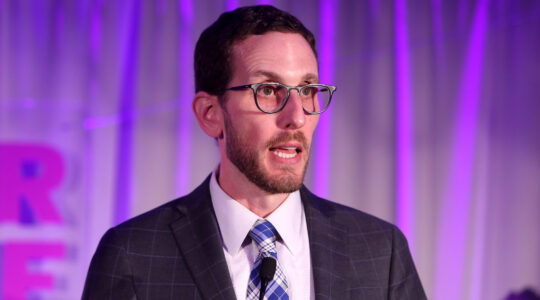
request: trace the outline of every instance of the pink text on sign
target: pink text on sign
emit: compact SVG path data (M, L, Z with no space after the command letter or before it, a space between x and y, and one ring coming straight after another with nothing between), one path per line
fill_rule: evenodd
M29 243L7 243L0 246L0 254L4 257L0 257L0 261L3 261L2 268L0 274L3 274L0 284L0 299L28 299L28 292L32 290L54 289L54 277L50 274L43 273L30 266L34 265L49 259L61 259L65 257L65 249L64 245L60 243L39 242Z
M19 222L23 223L38 222L61 223L62 219L51 198L52 191L61 184L64 174L64 166L62 157L59 152L49 146L38 144L0 144L0 201L2 208L0 212L0 222Z

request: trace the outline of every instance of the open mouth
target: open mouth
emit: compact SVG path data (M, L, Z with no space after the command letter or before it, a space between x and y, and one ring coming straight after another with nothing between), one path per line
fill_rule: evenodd
M280 158L290 159L295 157L302 151L300 147L290 146L280 146L276 147L270 148L270 151Z

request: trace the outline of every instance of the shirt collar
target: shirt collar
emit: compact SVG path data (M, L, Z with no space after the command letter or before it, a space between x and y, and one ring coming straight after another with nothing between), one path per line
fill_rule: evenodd
M225 193L216 181L215 172L211 175L210 188L210 193L216 216L219 226L225 249L232 255L236 255L241 248L242 244L253 225L259 217L255 214ZM294 255L298 253L301 249L301 231L305 221L304 212L299 191L295 191L289 195L287 199L272 213L266 219L271 222L279 234L283 243L290 252Z

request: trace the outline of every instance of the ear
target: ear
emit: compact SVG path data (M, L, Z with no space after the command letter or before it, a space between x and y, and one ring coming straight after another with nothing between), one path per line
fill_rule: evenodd
M208 135L212 137L217 138L221 137L223 132L223 113L221 107L219 103L218 96L209 94L209 93L202 91L196 93L192 103L192 107L196 118L202 130Z

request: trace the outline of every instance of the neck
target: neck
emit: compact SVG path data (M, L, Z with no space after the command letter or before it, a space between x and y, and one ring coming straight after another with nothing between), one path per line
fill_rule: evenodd
M220 165L216 171L216 174L218 183L225 193L258 216L264 218L271 214L275 210L286 200L289 194L285 193L281 194L271 194L261 189L244 176L245 175L235 168L235 176L220 176L221 171L223 171L224 166ZM230 178L234 178L234 180L230 180Z

